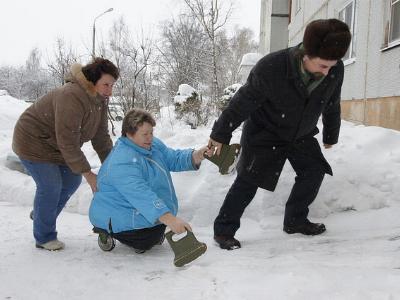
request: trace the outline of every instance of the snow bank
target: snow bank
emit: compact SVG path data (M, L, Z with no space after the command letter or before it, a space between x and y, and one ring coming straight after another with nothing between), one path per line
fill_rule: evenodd
M316 201L311 205L310 218L324 218L331 214L352 210L362 211L387 207L399 202L400 187L399 183L400 151L400 132L377 127L369 127L343 122L339 144L323 152L333 168L334 176L326 176ZM228 190L235 177L235 174L221 176L218 172L217 167L206 160L198 172L173 173L173 177L181 207L179 212L195 224L211 225ZM31 205L34 192L34 184L29 176L15 171L11 171L3 165L6 154L11 152L12 129L19 115L28 105L9 96L0 96L0 122L2 137L0 144L0 175L2 179L0 187L3 192L0 196L0 201L12 201L24 205ZM207 127L200 127L194 131L187 125L174 119L173 107L162 108L154 133L172 148L197 148L207 144L211 129ZM249 218L261 224L271 216L282 216L285 204L293 184L295 175L289 163L286 163L276 190L274 194L260 189L252 203L246 211L244 217ZM91 191L85 182L74 195L66 207L67 211L86 214L91 200ZM100 163L90 144L86 143L83 148L93 168L98 168ZM233 135L232 142L239 142L241 132L239 128ZM184 86L181 91L192 92L189 86ZM117 127L121 126L121 122L116 122Z

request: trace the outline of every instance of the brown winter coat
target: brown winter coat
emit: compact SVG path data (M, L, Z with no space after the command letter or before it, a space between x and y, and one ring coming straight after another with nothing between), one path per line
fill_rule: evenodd
M39 162L45 162L66 165L76 174L88 172L91 168L80 146L90 140L102 163L111 150L112 144L108 131L107 112L107 105L106 100L97 94L93 84L83 75L81 65L75 63L71 68L71 77L65 85L48 93L26 109L17 122L14 131L12 149L22 159Z

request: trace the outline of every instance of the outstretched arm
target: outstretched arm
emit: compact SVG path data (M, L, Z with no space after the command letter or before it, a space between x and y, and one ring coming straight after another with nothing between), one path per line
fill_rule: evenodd
M205 158L205 155L209 156L210 158L213 154L211 148L208 146L204 146L199 149L192 152L192 159L193 165L197 166L198 167Z

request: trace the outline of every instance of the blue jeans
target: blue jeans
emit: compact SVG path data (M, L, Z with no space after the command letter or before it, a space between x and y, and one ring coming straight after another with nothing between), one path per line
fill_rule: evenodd
M56 223L56 219L73 193L77 190L82 180L82 176L75 174L65 165L58 165L53 163L39 162L35 162L21 159L21 162L31 175L35 182L37 187L34 200L33 233L35 239L37 243L42 244L57 238Z

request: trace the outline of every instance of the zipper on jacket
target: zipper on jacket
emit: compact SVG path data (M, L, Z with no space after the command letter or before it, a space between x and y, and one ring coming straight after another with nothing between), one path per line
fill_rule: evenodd
M168 184L170 192L171 202L174 206L175 206L173 202L172 195L173 194L172 191L171 184L166 171L159 163L152 159L147 157L144 158L149 161L154 163L164 174L166 177ZM176 207L174 207L175 209L176 211Z

